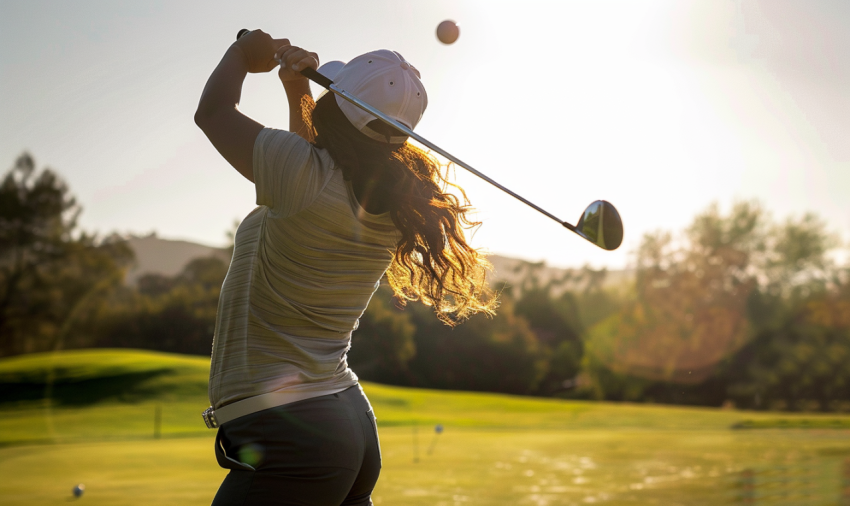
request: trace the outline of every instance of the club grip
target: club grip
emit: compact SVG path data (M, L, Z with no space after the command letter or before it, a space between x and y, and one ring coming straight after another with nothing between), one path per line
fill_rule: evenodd
M301 74L324 88L330 90L330 86L333 84L332 80L321 74L316 70L308 67L300 71Z
M300 71L302 75L323 87L329 89L333 82L332 80L319 73L314 69L308 67ZM238 31L236 39L237 40L251 31L243 28Z

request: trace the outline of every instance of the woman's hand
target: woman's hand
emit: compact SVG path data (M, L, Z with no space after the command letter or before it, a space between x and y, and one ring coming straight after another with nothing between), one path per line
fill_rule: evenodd
M249 73L263 73L271 71L278 63L276 59L276 54L279 48L285 47L289 47L289 39L274 39L268 34L259 29L253 30L239 38L232 46L238 48L244 55L247 61Z
M284 39L286 43L279 48L273 57L280 61L280 68L278 74L281 81L285 84L289 82L306 79L299 71L309 67L315 70L319 65L319 59L317 54L313 52L309 52L299 47L290 45L288 40Z

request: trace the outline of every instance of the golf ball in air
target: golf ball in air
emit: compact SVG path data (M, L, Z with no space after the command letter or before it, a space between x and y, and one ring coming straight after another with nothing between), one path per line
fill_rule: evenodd
M81 497L84 493L85 489L85 485L83 484L78 484L73 488L72 492L75 497Z
M442 43L447 45L452 44L459 38L459 26L453 21L449 20L445 20L438 25L436 33L438 38Z

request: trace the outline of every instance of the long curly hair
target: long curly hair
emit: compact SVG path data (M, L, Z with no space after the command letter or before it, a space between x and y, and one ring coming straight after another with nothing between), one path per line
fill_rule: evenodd
M476 313L494 314L499 300L486 284L486 274L492 267L486 257L467 243L465 232L481 225L468 216L472 209L464 190L447 179L449 166L443 167L434 156L410 143L392 144L377 141L361 133L347 119L330 92L315 102L308 95L302 99L302 110L308 136L316 147L326 149L353 187L362 207L371 212L388 212L401 235L386 275L400 306L409 301L418 301L433 307L438 318L449 325L454 325ZM374 130L390 135L392 128L377 120L368 125ZM452 193L448 189L454 189L462 198Z

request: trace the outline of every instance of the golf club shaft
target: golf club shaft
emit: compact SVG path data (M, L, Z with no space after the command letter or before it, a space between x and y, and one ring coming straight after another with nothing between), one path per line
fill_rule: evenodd
M380 111L347 92L340 89L332 82L326 85L319 81L327 81L327 79L318 79L314 76L325 77L309 67L300 73L337 95L374 116L378 119L391 126L423 145L438 153L455 164L459 166L531 207L541 213L563 225L567 226L562 220L487 176L425 138L412 131L404 125L388 117Z
M299 71L302 75L347 101L359 108L371 114L383 122L395 128L425 146L440 154L452 162L548 217L574 232L578 232L574 226L562 220L477 170L423 137L417 134L402 124L390 118L380 111L351 94L338 88L332 81L315 70L309 67ZM237 40L242 36L250 32L246 29L241 29L237 36Z

